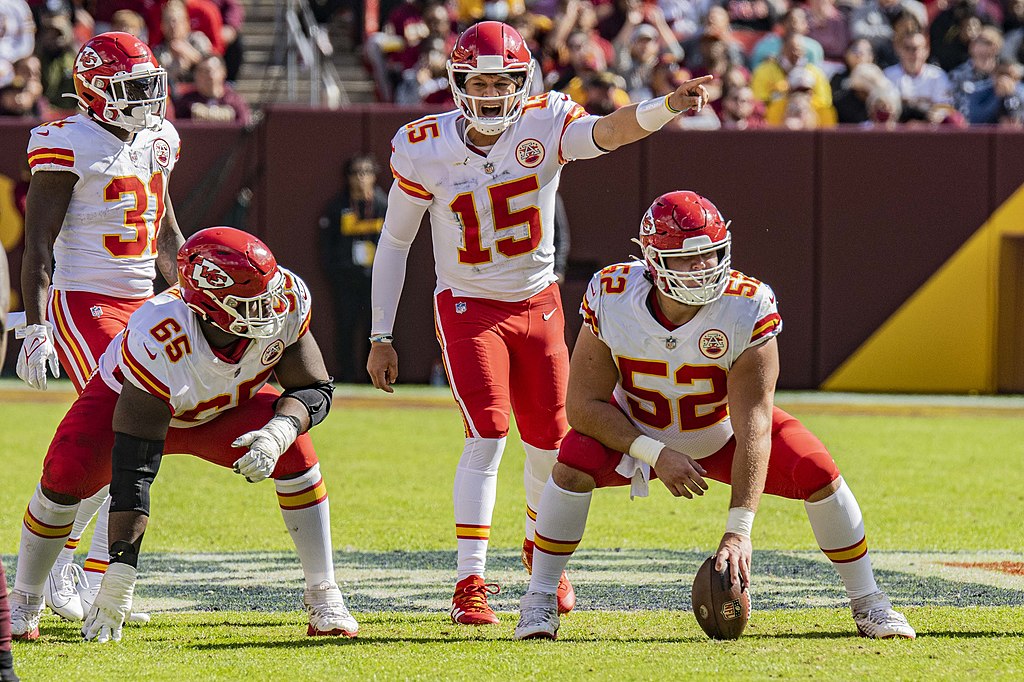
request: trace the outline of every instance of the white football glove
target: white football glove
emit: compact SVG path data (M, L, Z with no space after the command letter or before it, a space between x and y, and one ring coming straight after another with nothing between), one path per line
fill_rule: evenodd
M60 366L52 335L52 325L48 323L29 325L17 328L15 334L17 339L24 339L23 344L18 356L16 371L18 376L30 386L38 390L47 390L47 365L52 372L55 378L60 377Z
M233 470L242 475L251 483L262 481L271 475L279 458L294 442L298 436L298 423L294 417L276 416L261 429L249 432L239 437L232 443L232 447L248 447L249 451L234 463Z
M137 569L125 563L116 562L110 564L102 580L100 588L83 624L82 633L85 640L103 643L110 641L121 641L122 627L132 609L133 593L137 575Z

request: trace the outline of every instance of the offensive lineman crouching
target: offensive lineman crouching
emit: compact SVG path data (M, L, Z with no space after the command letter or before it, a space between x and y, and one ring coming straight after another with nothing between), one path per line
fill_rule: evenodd
M310 618L307 634L355 636L358 629L335 582L327 495L308 430L328 416L333 388L316 342L308 331L311 299L303 281L277 264L269 249L257 238L231 227L205 228L188 239L178 254L179 285L146 302L130 319L126 330L113 339L101 359L98 372L60 424L45 459L42 480L25 513L12 602L14 636L24 639L37 638L43 583L70 530L78 504L109 481L112 499L109 532L111 563L82 629L86 640L118 640L132 605L139 551L149 516L149 488L158 472L163 453L188 453L232 469L253 483L273 477L282 513L297 550L306 582L304 601ZM283 395L266 383L273 372L285 391Z

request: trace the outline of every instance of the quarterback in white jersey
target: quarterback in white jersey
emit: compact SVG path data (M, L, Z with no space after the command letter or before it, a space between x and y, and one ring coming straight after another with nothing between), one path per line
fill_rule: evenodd
M180 151L178 132L164 118L167 94L166 74L145 44L127 33L112 32L98 35L83 44L73 66L75 93L82 113L32 129L27 158L33 176L28 191L21 287L26 313L26 326L16 334L24 340L18 356L17 374L33 388L46 390L48 369L57 377L61 366L80 394L111 339L124 328L130 315L152 294L157 263L166 281L175 282L174 256L183 241L171 208L168 185ZM83 570L73 563L73 555L88 524L107 498L105 489L81 504L72 532L47 584L46 603L63 617L80 621L108 563L105 508L100 512Z
M30 639L37 636L43 582L67 535L79 502L110 482L110 564L84 622L83 635L90 640L120 639L122 623L131 614L138 556L149 515L149 489L158 472L162 454L190 454L234 470L251 483L273 478L284 519L296 547L306 581L305 602L309 616L308 635L356 636L358 625L346 608L336 583L332 559L328 499L308 430L328 416L333 388L315 340L309 332L310 300L306 286L297 276L278 266L269 249L257 238L229 227L203 229L190 237L178 253L179 286L149 300L132 316L124 333L113 340L101 360L100 377L93 378L60 424L45 458L41 482L26 511L14 597L17 635ZM283 394L266 383L273 372L284 389Z
M408 251L425 212L429 211L436 272L435 323L449 382L464 419L466 440L456 472L454 491L455 528L458 547L457 582L450 615L455 623L476 625L498 623L486 600L496 587L483 581L498 468L513 408L526 453L526 507L523 560L529 571L532 562L534 523L539 496L568 426L564 411L568 363L561 301L554 269L554 211L561 168L571 160L593 158L648 136L685 110L708 102L703 84L710 76L688 81L668 96L629 106L604 117L590 116L564 94L550 93L530 97L534 61L520 34L507 24L484 20L461 34L448 61L449 79L457 110L409 123L394 136L391 163L395 179L372 272L372 342L367 368L376 388L390 392L399 372L392 331L404 281ZM571 609L575 600L570 582L562 575L558 603L563 613Z
M731 268L731 237L727 224L713 203L691 191L678 191L659 197L641 220L639 240L644 260L607 267L593 277L580 309L585 321L573 353L567 403L571 431L561 443L557 462L543 491L536 524L534 568L529 589L522 599L516 638L555 638L559 625L556 594L559 576L582 539L594 487L631 484L633 495L645 496L650 479L659 478L673 495L692 498L708 489L705 477L732 485L732 492L725 532L715 555L717 571L728 570L732 581L750 585L751 527L762 493L803 500L818 544L839 572L849 595L856 627L865 636L913 638L916 633L875 584L859 506L824 445L797 420L773 405L779 367L776 337L783 326L771 288Z

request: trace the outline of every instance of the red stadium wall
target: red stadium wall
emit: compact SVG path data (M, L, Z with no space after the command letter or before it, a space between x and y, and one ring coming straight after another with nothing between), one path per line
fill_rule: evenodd
M914 294L1024 182L1024 134L1005 131L964 131L881 133L858 130L816 132L663 132L604 158L570 164L563 174L562 186L572 230L569 279L563 289L570 345L580 326L575 310L590 272L637 252L631 242L641 213L657 194L677 188L691 188L711 197L732 222L735 267L770 283L778 295L786 330L781 338L782 388L817 388ZM317 218L338 187L342 162L356 152L370 152L386 168L391 137L400 125L424 114L426 110L368 107L335 112L273 107L253 133L230 126L179 124L184 148L170 187L179 222L186 232L228 220L264 238L282 262L302 274L322 304L331 295L321 274L315 249ZM411 252L396 344L402 356L402 381L425 382L437 354L432 318L433 262L428 231L423 229ZM16 179L23 162L29 124L0 120L0 174ZM314 315L313 329L329 358L333 357L331 306L321 304ZM14 278L19 270L20 246L14 242L11 259ZM251 204L236 201L243 187L252 191ZM9 228L0 234L10 249Z

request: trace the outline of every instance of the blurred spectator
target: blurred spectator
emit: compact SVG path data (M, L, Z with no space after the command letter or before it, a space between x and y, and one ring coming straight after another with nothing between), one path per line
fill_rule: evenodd
M720 116L723 128L743 130L761 128L765 125L764 118L762 113L763 105L754 95L752 89L746 85L734 87L727 90L722 101L722 111Z
M1000 124L1005 126L1020 127L1024 124L1024 86L1020 83L1024 72L1024 66L1014 61L1000 61L990 78L970 95L968 107L969 113L968 121L972 124Z
M142 16L138 12L128 9L121 9L112 14L110 24L110 31L116 31L128 33L144 41L147 40L146 24Z
M682 42L699 34L705 24L708 14L714 9L722 10L728 25L728 14L713 0L657 0L666 22L673 32L678 40Z
M813 91L813 106L816 111L823 111L832 107L831 89L827 78L820 68L807 62L804 55L804 45L798 34L790 34L784 41L779 55L762 62L754 71L751 77L751 86L756 97L765 103L770 108L772 103L785 98L790 88L788 76L795 69L802 69L799 82L803 83L808 77L813 80L811 87ZM765 118L770 120L768 109Z
M249 109L245 101L226 81L226 68L222 59L216 55L210 54L201 59L193 69L194 88L174 100L176 118L218 122L237 122L247 126L251 118Z
M1007 60L1018 61L1024 60L1024 53L1022 49L1024 45L1024 0L1007 0L1003 24L1004 38L1005 39L1002 57Z
M0 87L9 84L13 78L13 66L15 62L32 54L35 46L35 32L36 28L29 5L23 0L0 0Z
M864 126L875 129L895 130L902 115L902 104L900 94L890 82L879 86L868 95L866 103L868 112L868 119Z
M632 35L623 41L616 41L617 57L613 71L624 79L626 89L631 101L638 102L651 98L652 94L650 83L653 70L660 62L659 55L660 49L658 31L649 24L641 24L632 29Z
M949 80L945 72L937 66L927 63L929 50L926 37L921 33L914 33L902 38L897 48L901 63L889 67L884 70L885 76L894 84L902 99L902 121L913 120L927 120L927 113L936 105L950 105L952 101Z
M40 76L41 72L40 62L37 56L31 55L18 60L13 66L14 78L9 84L0 88L0 115L27 117L42 119L47 117L49 113L49 108L43 95L43 89Z
M689 72L681 67L671 56L666 54L661 56L651 73L650 86L653 97L669 95L691 76Z
M143 18L145 39L147 44L151 44L147 21L150 13L154 7L160 4L159 0L92 0L82 3L76 0L75 4L80 6L87 5L94 22L94 30L97 34L113 30L114 15L118 12L124 10L129 10L138 14Z
M765 120L768 125L781 126L791 129L810 129L833 126L836 122L836 114L832 105L830 89L826 94L821 87L829 88L828 83L820 69L816 73L811 69L817 69L814 65L807 64L791 69L786 77L786 89L782 96L778 96L767 103L765 111Z
M185 0L169 0L163 5L162 34L163 41L153 47L154 56L167 72L170 94L175 98L179 92L176 84L191 82L191 70L207 55L213 53L212 45L206 34L191 29L189 22Z
M750 58L751 68L755 68L767 58L777 56L781 50L782 42L791 35L797 36L803 47L803 52L808 63L820 66L824 60L824 53L822 45L807 35L809 28L807 14L803 7L793 7L783 15L780 24L781 29L780 33L770 33L763 38L754 46Z
M611 42L600 35L597 29L597 16L593 6L589 0L567 0L564 11L555 18L553 28L548 37L547 49L557 57L560 74L558 80L566 82L564 68L571 60L574 52L580 49L580 34L589 51L597 47L601 52L604 63L613 63L615 58L615 51Z
M450 90L446 66L449 53L442 38L432 38L421 43L422 50L420 58L416 65L403 73L403 79L395 90L395 103L408 105L424 103L442 105L454 105L454 101Z
M549 18L542 15L530 13L524 13L510 20L509 24L518 31L530 50L535 68L535 75L531 82L531 95L541 94L545 90L544 74L548 71L554 69L554 61L545 58L543 36L552 29L553 23ZM547 63L541 63L543 58Z
M455 16L460 25L468 26L483 20L492 20L506 22L511 18L525 13L526 9L524 0L454 0Z
M745 30L757 32L765 32L770 31L774 28L778 18L778 9L772 0L723 0L721 3L728 13L731 26L734 30Z
M933 61L946 71L950 71L968 59L968 47L983 25L1000 25L1002 21L1002 11L997 2L985 0L952 0L947 8L936 15L929 29Z
M691 70L705 68L703 50L701 49L702 41L709 39L715 39L723 42L727 53L728 61L734 64L746 64L746 56L743 46L735 36L730 26L728 15L722 7L714 6L709 10L704 22L703 29L689 39L683 46L686 67Z
M994 27L988 26L981 29L979 33L972 41L969 49L970 58L952 71L949 75L953 106L972 123L973 118L969 110L969 101L974 92L989 80L996 68L1003 45L1003 37L999 30Z
M319 221L319 250L323 272L331 285L334 303L337 380L343 383L366 382L368 377L364 369L369 350L371 270L387 206L387 194L377 184L379 168L374 158L368 155L351 157L345 165L340 192L329 204Z
M880 87L892 86L878 66L872 63L865 62L854 67L849 76L841 81L838 87L833 89L833 104L836 110L839 123L850 124L860 124L868 121L869 117L867 102L869 95Z
M224 59L228 81L235 82L243 60L242 28L245 14L244 6L240 0L210 0L217 9L221 18L221 25L220 34L223 45L222 55Z
M579 93L582 87L581 77L585 77L595 72L606 70L608 64L600 47L589 39L586 33L579 31L571 33L566 43L568 51L567 63L558 71L554 72L550 75L552 82L550 89L566 92L577 102L582 103L582 94L578 100L570 90L575 87Z
M720 108L720 101L724 91L729 86L725 77L728 72L735 67L742 67L742 62L734 62L726 42L713 33L703 33L698 44L699 66L687 64L693 77L712 75L715 79L704 84L709 96L709 102L717 113ZM749 75L744 68L743 83L749 82Z
M382 30L367 37L365 48L365 55L375 82L378 98L385 102L393 102L395 88L401 80L404 71L414 66L419 59L419 44L427 35L428 29L423 19L423 0L403 0L389 12Z
M604 116L630 104L630 98L625 89L626 82L619 76L613 73L605 71L588 75L584 81L582 106L591 115Z
M915 0L866 0L862 5L852 10L849 20L851 39L865 38L869 40L876 55L890 50L894 35L893 24L905 12L910 13L917 21L920 27L927 26L927 12L923 4Z
M843 61L845 51L850 42L850 31L847 16L836 7L836 0L809 0L806 7L808 28L807 35L818 42L823 49L825 61L841 65Z
M830 83L833 93L842 88L844 80L849 78L853 70L858 64L865 63L874 63L874 53L870 43L867 39L861 38L853 41L846 49L844 53L844 58L845 68L832 76Z
M224 46L222 30L223 22L219 8L210 0L158 0L150 9L146 18L150 39L149 44L152 46L166 41L163 35L164 29L163 25L164 17L163 8L172 2L182 2L185 7L188 25L191 31L203 34L209 41L213 52L222 56L224 52Z
M75 92L73 74L77 50L74 44L71 16L65 9L45 7L39 14L39 24L36 45L36 53L40 60L43 91L45 98L54 109L63 110L77 110L76 100L62 95Z

